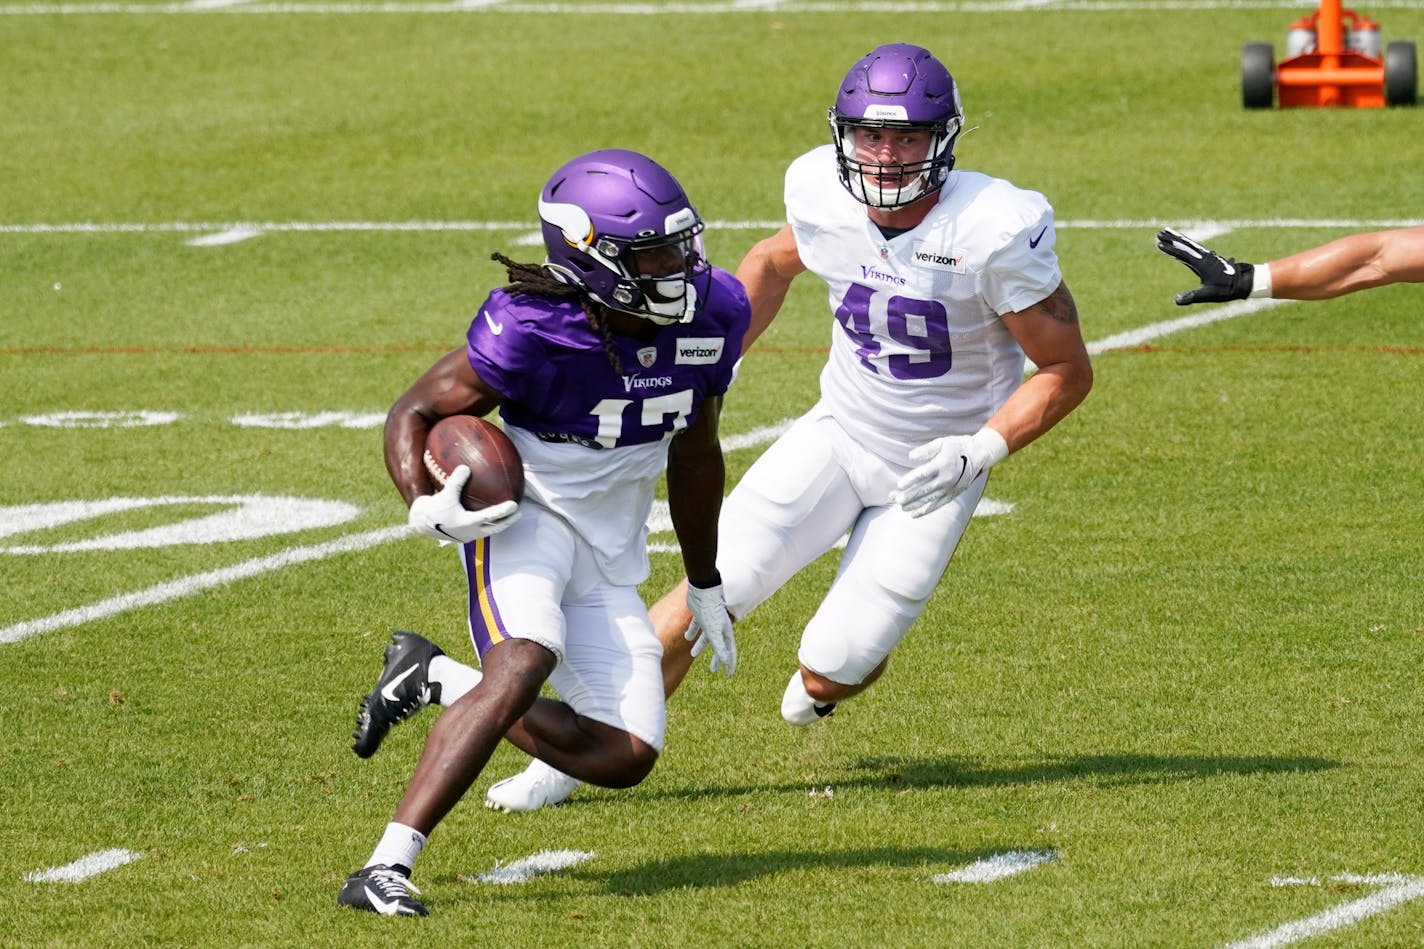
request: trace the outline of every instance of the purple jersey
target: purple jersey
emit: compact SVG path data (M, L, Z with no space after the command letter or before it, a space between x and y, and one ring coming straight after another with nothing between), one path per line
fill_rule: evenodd
M568 441L592 447L613 448L659 441L693 422L704 400L727 390L750 317L744 291L732 275L714 268L697 289L705 302L693 322L663 327L651 341L641 342L630 337L612 336L612 344L622 372L614 372L602 335L591 326L579 302L532 295L512 298L503 288L492 292L468 331L468 357L478 376L502 395L501 414L506 424L523 428L545 441Z
M591 544L611 582L638 583L647 575L646 525L655 486L666 465L667 439L693 423L707 398L721 395L730 385L751 315L744 289L731 274L714 268L695 286L702 305L691 323L665 326L649 341L614 335L611 342L620 370L611 364L603 335L592 327L578 301L531 295L514 297L501 288L490 295L469 327L467 355L478 376L501 395L500 415L526 466L526 497L559 513Z

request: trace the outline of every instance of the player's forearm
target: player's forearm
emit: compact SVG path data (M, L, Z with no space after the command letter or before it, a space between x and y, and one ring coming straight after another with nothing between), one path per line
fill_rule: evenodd
M423 460L423 446L430 425L419 414L407 410L398 402L388 415L383 436L384 459L389 475L408 506L416 497L433 492L433 486Z
M1424 280L1424 227L1395 231L1387 231L1347 236L1268 264L1273 298L1313 300L1334 298L1345 294L1398 282L1416 282Z
M1086 363L1065 362L1039 367L985 424L1004 437L1011 453L1024 447L1051 429L1083 402L1091 389L1093 380L1091 366Z
M741 348L744 356L752 344L767 328L781 308L794 278L805 270L789 228L783 228L780 232L755 244L737 268L736 276L746 290L751 308L751 320Z
M744 356L750 349L755 340L765 331L779 311L784 301L789 284L783 284L776 292L764 291L754 300L748 329L743 339L741 352Z
M669 513L682 553L686 575L692 581L706 585L716 577L717 524L725 486L725 463L719 447L716 451L704 451L693 454L683 453L674 464L670 462L667 474Z
M769 266L750 269L743 267L737 274L747 291L751 313L748 329L742 341L742 355L746 354L756 339L766 330L784 303L791 281L780 277Z

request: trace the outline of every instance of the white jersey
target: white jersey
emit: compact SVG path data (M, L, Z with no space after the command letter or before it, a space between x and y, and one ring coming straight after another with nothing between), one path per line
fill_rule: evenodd
M1063 280L1056 255L1052 207L1042 195L980 173L954 170L941 190L937 204L919 226L886 239L838 179L833 145L824 145L798 158L786 172L786 210L803 263L828 284L830 308L835 318L828 362L822 373L820 410L834 416L853 438L885 457L903 464L909 449L938 437L976 432L1022 383L1025 356L999 317L1030 307L1048 297Z
M647 526L657 485L666 467L669 441L631 446L614 451L592 451L578 444L545 442L526 430L512 425L505 428L524 462L526 477L526 498L536 501L574 525L592 550L609 582L622 585L637 584L648 577Z

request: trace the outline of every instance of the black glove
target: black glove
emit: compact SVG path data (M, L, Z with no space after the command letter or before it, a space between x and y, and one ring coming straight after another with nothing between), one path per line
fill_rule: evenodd
M1173 297L1178 305L1246 299L1250 295L1253 284L1253 264L1237 263L1234 258L1225 258L1173 229L1165 228L1157 234L1157 246L1160 251L1180 261L1190 268L1202 282L1200 287L1178 293Z

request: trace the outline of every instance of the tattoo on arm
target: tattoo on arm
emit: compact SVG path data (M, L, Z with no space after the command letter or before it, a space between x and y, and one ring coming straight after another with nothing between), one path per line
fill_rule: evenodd
M1045 316L1057 322L1073 325L1079 323L1078 312L1073 297L1065 282L1060 282L1059 286L1046 298L1036 306Z

